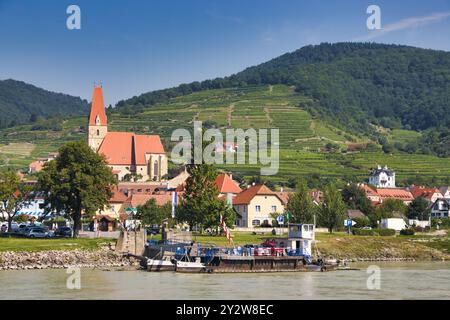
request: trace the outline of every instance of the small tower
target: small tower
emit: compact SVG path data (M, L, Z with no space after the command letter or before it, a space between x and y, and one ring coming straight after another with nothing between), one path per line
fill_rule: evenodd
M89 117L88 132L88 144L93 150L97 152L105 137L107 133L107 118L105 110L102 88L101 86L94 86L93 96L91 108Z

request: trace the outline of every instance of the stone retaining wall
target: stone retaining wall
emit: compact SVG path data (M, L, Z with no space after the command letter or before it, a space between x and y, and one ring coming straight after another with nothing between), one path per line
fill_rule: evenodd
M70 250L64 251L60 250L56 250L36 252L11 252L13 251L0 252L0 270L23 270L32 269L65 268L72 266L76 266L88 268L124 267L137 265L137 262L124 257L120 254L114 252L108 249L104 248L96 250Z

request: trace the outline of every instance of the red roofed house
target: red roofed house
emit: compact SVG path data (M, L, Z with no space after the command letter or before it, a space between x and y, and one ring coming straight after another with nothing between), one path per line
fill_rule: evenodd
M382 203L388 199L397 199L403 201L407 205L413 201L414 197L411 192L400 188L377 188L369 186L370 185L360 184L360 188L365 191L367 198L373 203L371 204L377 205Z
M142 175L141 181L161 181L163 176L167 174L167 158L165 154L164 148L158 135L139 135L129 132L108 132L108 126L103 97L102 87L94 87L92 104L89 117L88 131L88 143L91 148L97 152L104 155L108 163L119 180L123 179L125 175L130 174Z
M240 193L242 190L239 186L237 182L234 181L231 174L224 173L220 173L216 178L215 182L220 194L219 196L225 196L230 193L234 196Z
M433 203L434 203L439 199L444 198L439 189L435 188L428 188L421 186L411 186L410 191L414 197L415 198L421 197L425 198L428 202Z
M272 225L274 219L272 216L273 213L284 213L284 208L283 199L276 193L272 191L267 187L263 185L254 185L236 195L233 199L233 207L240 217L237 219L236 224L239 227L254 227L268 224Z

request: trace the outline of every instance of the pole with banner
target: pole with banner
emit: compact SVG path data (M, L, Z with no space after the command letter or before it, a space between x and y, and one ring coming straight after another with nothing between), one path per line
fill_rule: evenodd
M176 214L176 209L178 201L178 195L176 191L175 191L173 192L172 193L172 218L175 218Z

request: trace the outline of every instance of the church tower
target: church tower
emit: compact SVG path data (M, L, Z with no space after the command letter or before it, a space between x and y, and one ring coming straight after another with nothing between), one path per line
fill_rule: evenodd
M107 118L105 110L102 88L101 86L94 86L93 96L91 108L89 117L88 132L88 144L93 150L97 152L99 148L107 134Z

